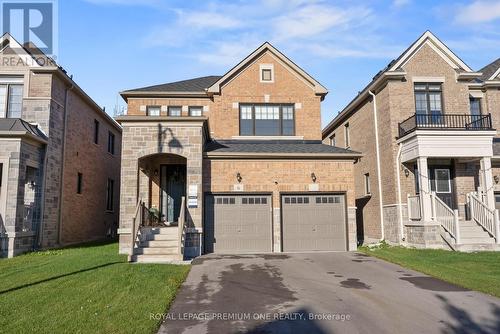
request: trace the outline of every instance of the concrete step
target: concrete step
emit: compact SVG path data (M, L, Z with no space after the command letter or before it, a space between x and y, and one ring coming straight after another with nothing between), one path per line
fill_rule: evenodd
M460 230L461 237L490 237L490 235L488 233L481 229L482 230Z
M167 264L181 264L182 260L179 255L175 254L176 255L133 255L132 258L132 262L141 263L146 263Z
M178 235L178 227L174 226L170 227L160 227L152 228L146 227L142 229L141 233L145 234L162 235Z
M488 237L462 237L461 235L460 239L460 243L463 244L494 244L495 242L496 241L492 238Z
M167 247L149 248L139 247L134 249L134 254L137 255L169 255L178 254L178 247Z
M173 240L149 240L143 241L140 243L140 247L147 248L168 248L177 247L178 243L177 239Z
M147 234L146 236L145 234L141 240L146 241L150 241L154 240L161 241L177 241L178 239L178 235L168 234Z
M464 252L485 251L500 251L500 247L498 245L494 244L465 244L461 243L461 244L455 246L456 250Z

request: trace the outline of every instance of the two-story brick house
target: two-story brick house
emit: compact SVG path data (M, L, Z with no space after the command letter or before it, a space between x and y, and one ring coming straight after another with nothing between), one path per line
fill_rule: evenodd
M356 250L356 236L353 179L353 162L361 156L357 152L322 144L320 107L327 91L324 87L270 44L266 42L224 75L204 77L125 91L120 94L128 103L127 115L116 118L123 128L123 147L121 185L120 252L131 254L131 261L166 261L208 253L250 253L292 251Z
M0 40L0 255L9 257L34 249L54 247L107 238L114 234L118 224L121 138L121 127L109 116L51 59L45 56L33 44L21 45L6 33Z
M389 63L323 130L322 135L324 142L362 152L364 155L355 166L355 186L358 229L358 237L368 243L383 240L394 243L419 247L460 249L458 250L495 249L499 241L498 213L495 209L494 191L498 180L492 167L493 152L492 142L497 133L494 129L500 126L499 82L492 67L476 73L433 34L427 31L396 59Z

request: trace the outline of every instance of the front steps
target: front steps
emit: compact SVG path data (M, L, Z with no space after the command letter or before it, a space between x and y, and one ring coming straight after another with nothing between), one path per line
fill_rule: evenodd
M479 225L472 221L459 221L460 240L460 244L450 244L450 236L442 236L445 240L454 250L466 252L483 251L500 251L500 245L496 244L495 239Z
M178 227L176 226L169 227L159 227L155 228L147 227L142 227L136 241L133 253L131 257L132 262L145 263L179 263L183 261L182 254L179 254Z

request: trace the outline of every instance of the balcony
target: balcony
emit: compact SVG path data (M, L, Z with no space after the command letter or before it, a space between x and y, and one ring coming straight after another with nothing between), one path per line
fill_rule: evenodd
M399 124L399 139L417 130L466 130L470 131L485 130L493 130L491 118L491 114L483 115L451 114L415 114Z

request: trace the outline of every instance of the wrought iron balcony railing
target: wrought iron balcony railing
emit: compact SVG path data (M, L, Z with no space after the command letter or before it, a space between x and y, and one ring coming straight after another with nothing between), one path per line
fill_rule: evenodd
M416 130L445 130L449 129L454 130L492 130L491 114L483 115L451 114L415 114L399 124L399 138L400 138Z

